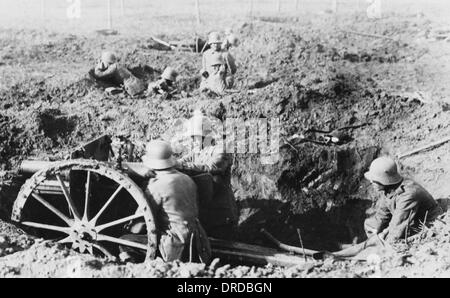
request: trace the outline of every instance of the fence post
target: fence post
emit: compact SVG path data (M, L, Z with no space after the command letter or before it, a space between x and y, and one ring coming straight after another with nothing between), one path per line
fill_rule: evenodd
M295 10L298 11L299 7L299 0L296 0L295 5Z
M253 14L254 2L253 0L250 0L250 2L249 15L251 19L253 18Z
M41 8L40 6L41 10L40 8L41 14L41 16L44 20L45 18L45 0L41 0Z
M122 0L120 1L121 9L121 16L124 16L125 14L124 0Z
M277 10L279 14L281 10L281 0L277 0Z
M199 0L195 0L196 17L197 21L197 25L200 25L201 24L200 11L199 4Z
M112 15L111 0L107 0L107 4L108 16L108 29L111 30L112 30Z
M331 9L334 14L337 14L338 0L332 0L332 5Z

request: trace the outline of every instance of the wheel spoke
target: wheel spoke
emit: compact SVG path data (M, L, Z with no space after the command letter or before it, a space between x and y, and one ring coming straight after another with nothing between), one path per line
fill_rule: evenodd
M91 171L87 171L87 176L85 190L85 201L83 219L84 221L88 221L88 214L90 191L90 183Z
M111 260L115 260L116 258L106 249L100 245L98 244L93 243L92 246L104 254L107 258Z
M80 219L80 216L76 209L69 192L60 174L56 174L56 177L59 182L61 188L68 204L69 208L72 212L73 213L75 218Z
M58 241L58 243L64 243L62 244L71 243L73 242L73 238L70 236L68 236Z
M33 222L22 222L22 224L28 226L38 228L55 231L62 232L68 234L70 233L70 228L51 225Z
M57 209L52 205L45 200L39 195L34 192L33 191L32 195L34 198L52 212L59 217L70 226L72 225L72 223L71 219L70 219L60 211Z
M145 216L142 214L133 214L135 215L128 216L111 222L101 225L97 227L96 228L97 233L109 227L123 223L124 223L131 220L139 218Z
M133 247L140 249L147 250L147 245L140 243L133 242L128 240L117 238L105 235L99 234L97 236L97 241L105 241L123 245Z
M95 216L91 221L94 225L95 225L98 219L102 214L105 210L110 204L121 190L122 190L123 186L119 186L119 187L112 195L101 209Z

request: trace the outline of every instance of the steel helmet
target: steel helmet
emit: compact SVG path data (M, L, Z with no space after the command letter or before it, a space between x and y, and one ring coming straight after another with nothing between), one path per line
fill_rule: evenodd
M232 34L230 34L229 36L228 34L227 40L229 44L235 47L238 46L239 42L239 41L236 35Z
M390 185L394 185L399 183L404 179L398 172L397 165L395 161L391 158L386 156L383 156L376 159L371 163L369 171L364 174L365 178L371 181L379 183L386 186Z
M225 35L229 35L232 34L233 31L232 28L228 27L224 30Z
M208 37L208 44L221 43L222 43L222 41L219 33L217 32L211 32Z
M108 65L116 63L117 59L115 54L114 53L109 51L106 51L102 53L101 57L101 61L106 64Z
M175 166L176 162L173 156L173 152L170 143L160 140L152 140L147 144L146 149L146 154L142 158L144 165L151 169L157 170L161 170L171 168Z
M212 55L208 62L209 62L209 66L220 65L226 64L223 57L221 53L214 53L216 54Z
M188 120L186 124L186 136L207 136L212 130L211 125L211 121L205 116L203 114L200 110L195 110L194 113L193 117Z
M161 76L161 78L172 81L175 81L178 74L173 68L169 67L167 67L164 71Z

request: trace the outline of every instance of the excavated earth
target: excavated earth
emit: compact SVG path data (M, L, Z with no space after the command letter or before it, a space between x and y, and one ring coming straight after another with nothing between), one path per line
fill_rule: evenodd
M425 17L393 15L375 22L362 16L346 15L338 19L340 29L389 36L389 39L362 36L337 29L335 18L325 14L313 19L256 19L232 24L241 41L240 46L231 50L237 59L239 70L235 79L237 92L221 97L211 98L197 92L201 55L191 52L161 50L147 37L76 35L33 30L0 29L0 166L0 276L191 277L259 277L450 276L448 217L429 230L424 230L420 240L392 247L390 253L378 250L367 262L326 260L314 261L294 268L233 266L215 260L210 266L177 263L164 264L158 260L145 264L116 264L92 256L82 255L42 239L35 239L9 222L13 200L25 179L16 173L20 161L29 158L60 161L74 147L101 134L128 135L137 147L137 154L142 153L147 140L160 136L169 137L179 134L179 128L173 125L175 119L190 117L195 109L201 108L210 116L223 120L237 118L245 121L259 118L280 119L279 154L273 163L267 163L263 154L237 153L234 158L232 183L240 210L239 238L247 242L271 246L259 232L263 227L286 243L299 246L297 228L301 231L304 247L333 251L345 244L364 240L363 220L372 213L376 195L362 177L372 160L381 154L388 153L394 156L450 135L450 110L448 78L450 42L430 36L435 24ZM132 98L123 94L111 96L104 94L102 85L90 78L89 71L102 48L118 51L123 63L137 76L147 81L155 79L167 65L175 66L180 72L179 87L181 92L172 99ZM399 160L402 172L413 177L444 203L450 196L450 147L448 143L434 149ZM287 139L294 134L302 134L311 139L321 136L310 129L329 131L346 127L347 141L343 144L326 145ZM175 33L162 36L170 41L180 37Z

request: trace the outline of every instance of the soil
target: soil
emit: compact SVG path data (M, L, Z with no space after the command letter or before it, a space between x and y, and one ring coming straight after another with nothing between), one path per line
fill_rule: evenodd
M0 29L0 36L0 164L2 171L0 178L0 276L70 276L125 277L153 276L274 277L375 276L381 272L384 276L449 276L448 218L425 233L420 241L398 248L391 254L377 253L368 264L354 261L316 261L294 268L232 266L218 263L208 266L176 263L164 264L158 260L145 264L116 264L96 257L81 255L53 243L33 238L8 222L12 204L24 178L16 173L21 161L31 157L47 160L61 160L77 145L102 134L129 135L140 153L149 139L179 133L172 120L191 116L194 109L201 108L208 114L222 120L237 118L246 120L258 118L279 119L281 124L279 158L274 164L261 163L261 154L235 154L232 183L240 209L240 238L251 243L270 245L259 232L262 226L287 244L299 245L297 229L301 230L304 245L308 248L333 251L345 244L364 240L363 220L372 213L376 195L362 177L372 160L381 154L388 153L394 156L450 135L448 64L450 44L429 34L437 25L425 17L392 15L375 22L359 15L342 15L338 20L326 14L319 18L263 18L243 21L235 20L232 27L241 40L240 46L231 50L239 66L235 79L238 92L221 97L210 98L196 91L200 78L198 74L201 57L198 53L155 49L148 36L123 35L105 36L74 34L27 29ZM124 65L145 82L153 81L167 65L175 66L180 73L178 85L181 92L169 100L142 97L132 98L124 94L109 96L103 92L104 86L93 80L89 73L100 51L106 47L117 51ZM450 143L399 160L401 171L424 185L436 199L450 198ZM303 134L308 138L319 138L320 134L307 131L311 129L329 131L353 126L344 130L348 138L344 144L318 144L310 142L286 141L293 134ZM355 31L388 36L393 39L373 38L350 33ZM177 31L163 35L168 40L178 40Z

